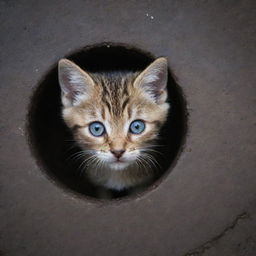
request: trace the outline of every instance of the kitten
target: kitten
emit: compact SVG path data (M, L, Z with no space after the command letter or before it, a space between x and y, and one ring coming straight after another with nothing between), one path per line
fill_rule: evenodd
M157 59L144 70L141 72L119 72L91 73L85 71L72 62L66 59L59 60L59 81L62 93L62 112L63 118L68 127L72 130L75 140L81 148L84 160L88 164L85 171L87 176L93 184L109 189L120 190L131 188L151 182L154 176L154 162L156 161L150 153L152 152L153 143L157 138L160 129L167 117L169 106L167 102L167 84L168 70L166 58L161 57Z

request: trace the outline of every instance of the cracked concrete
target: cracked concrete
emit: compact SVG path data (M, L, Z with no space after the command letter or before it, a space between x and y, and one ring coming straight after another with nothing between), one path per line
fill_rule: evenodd
M206 242L198 247L194 249L190 252L185 254L184 256L187 256L206 255L206 254L209 249L210 251L212 247L216 246L216 245L219 241L221 239L225 236L226 236L228 232L230 232L237 226L240 221L246 218L249 218L249 216L247 212L245 212L243 213L238 215L231 224L224 229L221 233L214 237L209 241Z
M5 256L57 256L111 255L136 256L179 256L194 253L205 256L255 256L256 226L255 214L256 189L256 141L255 88L256 74L255 70L256 54L256 2L252 0L194 1L177 0L165 1L104 1L62 0L22 1L0 1L1 46L0 93L1 105L0 188L0 228L1 234L0 249ZM62 57L86 45L105 41L122 42L134 45L151 52L157 56L166 56L185 94L189 111L189 130L183 152L171 172L141 197L113 202L109 204L88 200L58 186L37 164L29 149L22 125L26 120L27 109L32 92L45 74Z
M244 212L236 217L230 225L225 228L222 232L208 241L187 253L183 256L210 256L221 255L244 256L255 256L256 250L256 225L255 216L256 210L255 206L251 206L250 213Z

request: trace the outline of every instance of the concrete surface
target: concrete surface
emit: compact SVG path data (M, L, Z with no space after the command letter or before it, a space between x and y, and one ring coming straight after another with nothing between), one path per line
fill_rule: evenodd
M213 1L202 0L196 1L81 1L1 1L0 3L1 27L1 76L0 93L1 103L0 114L1 143L0 154L1 210L0 221L2 255L14 256L34 255L41 256L72 255L76 256L91 255L113 255L136 256L151 255L164 256L207 255L234 256L239 255L256 256L256 183L255 116L256 4L254 0L237 1L233 0ZM64 190L54 184L37 165L29 150L27 139L24 135L27 109L32 92L50 67L65 55L85 45L104 41L110 41L134 44L157 55L167 56L187 99L189 111L189 130L184 150L174 169L158 187L138 198L108 204L89 201Z

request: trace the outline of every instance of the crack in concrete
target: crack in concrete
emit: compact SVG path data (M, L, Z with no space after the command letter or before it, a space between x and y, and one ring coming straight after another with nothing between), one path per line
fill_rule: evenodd
M199 256L203 255L206 251L213 247L217 242L219 240L223 237L230 231L234 229L238 223L242 220L250 217L248 213L246 212L242 212L244 213L239 214L228 227L225 228L222 232L215 236L210 240L199 246L193 249L189 252L183 255L186 256Z

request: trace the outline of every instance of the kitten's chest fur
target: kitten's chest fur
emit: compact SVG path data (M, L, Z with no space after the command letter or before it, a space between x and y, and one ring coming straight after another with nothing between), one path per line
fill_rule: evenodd
M136 166L131 166L126 169L121 171L109 169L108 167L99 169L90 168L86 171L87 175L89 178L93 183L106 188L118 190L123 190L121 189L137 186L141 186L151 182L154 177L154 173L153 170L150 170L142 169Z

